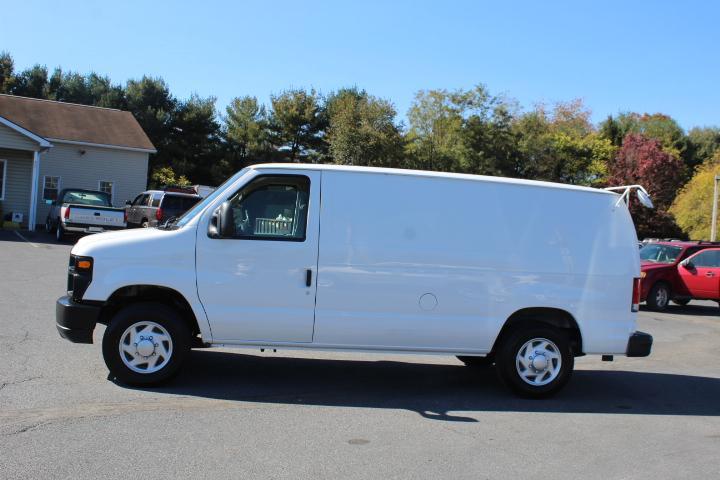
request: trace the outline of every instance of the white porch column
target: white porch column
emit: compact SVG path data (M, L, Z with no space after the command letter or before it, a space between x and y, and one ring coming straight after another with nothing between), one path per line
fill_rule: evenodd
M35 231L38 202L38 191L40 164L40 151L35 151L33 155L32 182L30 204L30 211L28 217L28 227L30 231Z

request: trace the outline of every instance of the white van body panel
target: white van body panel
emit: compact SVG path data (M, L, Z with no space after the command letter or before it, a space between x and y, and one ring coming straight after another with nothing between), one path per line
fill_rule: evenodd
M196 316L203 340L208 343L250 346L482 354L489 352L504 323L512 314L526 308L555 308L568 312L579 325L584 353L625 354L629 336L635 329L636 313L631 312L632 280L641 273L634 226L625 205L615 206L619 195L595 189L533 181L428 172L338 166L277 164L253 166L226 185L198 214L177 230L150 229L108 233L82 239L73 249L73 254L95 258L93 280L82 299L104 301L120 287L131 285L158 285L176 290L186 298ZM212 214L221 203L258 175L275 173L311 176L311 193L306 242L211 239L206 234ZM304 269L312 269L313 285L305 286Z
M633 227L625 208L614 209L615 196L539 186L516 185L461 179L440 179L424 176L381 175L327 171L323 175L323 199L316 316L314 341L324 345L341 343L392 349L409 345L422 349L488 353L507 318L523 308L552 307L569 312L578 323L587 353L624 353L628 337L635 329L634 315L630 310L633 278L640 271Z

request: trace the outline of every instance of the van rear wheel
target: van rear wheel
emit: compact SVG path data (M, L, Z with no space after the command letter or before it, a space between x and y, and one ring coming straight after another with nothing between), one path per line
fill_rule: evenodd
M517 330L509 334L502 342L498 349L496 356L496 368L501 381L518 395L530 398L542 398L550 396L556 393L566 384L570 377L574 366L574 360L568 339L562 331L549 327L540 326L526 329Z
M112 319L103 337L103 357L112 377L124 383L134 385L154 385L164 382L176 374L190 351L190 331L181 317L175 310L163 304L147 302L130 305L120 310Z

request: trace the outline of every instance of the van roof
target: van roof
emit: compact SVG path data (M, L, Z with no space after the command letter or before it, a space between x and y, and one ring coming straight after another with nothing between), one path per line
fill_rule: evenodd
M599 193L619 196L619 193L601 189L575 185L543 181L511 178L506 177L465 174L407 169L401 169L374 167L321 164L272 163L252 165L248 168L257 169L269 168L276 169L326 170L359 173L373 173L389 175L400 175L475 181L539 187L566 190L584 191L590 193Z

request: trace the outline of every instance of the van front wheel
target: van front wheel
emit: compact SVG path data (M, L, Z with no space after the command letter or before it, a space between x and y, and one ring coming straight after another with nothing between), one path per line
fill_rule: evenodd
M502 382L517 394L530 398L542 398L550 396L557 392L566 384L570 377L574 366L574 360L567 337L560 331L551 327L536 327L527 329L518 330L508 335L499 347L497 352L496 363L497 371Z
M105 332L103 339L103 357L112 377L124 383L134 385L154 385L167 380L176 374L190 350L190 332L178 313L164 304L147 302L135 304L122 308L113 318Z

